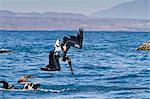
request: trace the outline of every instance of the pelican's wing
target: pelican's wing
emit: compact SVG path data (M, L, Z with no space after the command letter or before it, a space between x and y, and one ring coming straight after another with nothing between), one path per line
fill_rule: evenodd
M49 64L43 68L41 68L41 70L50 71L59 71L60 69L59 57L58 57L54 55L54 51L50 51L49 56Z
M49 68L53 69L60 70L59 57L55 56L53 50L51 53L50 51L49 60Z
M78 32L77 36L71 36L73 35L69 36L65 36L63 39L63 44L65 44L70 47L73 46L71 47L75 47L81 49L82 48L83 38L83 30L81 27L79 30L79 34Z

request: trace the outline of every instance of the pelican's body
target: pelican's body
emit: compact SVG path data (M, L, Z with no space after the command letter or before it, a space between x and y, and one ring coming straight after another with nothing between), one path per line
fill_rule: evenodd
M56 56L63 57L65 53L64 50L63 45L62 47L61 43L59 39L57 39L54 46L54 52Z

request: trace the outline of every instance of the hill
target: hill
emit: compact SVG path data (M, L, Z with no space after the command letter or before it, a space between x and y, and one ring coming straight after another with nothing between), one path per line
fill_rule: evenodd
M135 0L133 1L121 4L118 5L108 9L101 11L99 11L91 15L92 17L103 18L123 18L138 19L150 19L150 0Z

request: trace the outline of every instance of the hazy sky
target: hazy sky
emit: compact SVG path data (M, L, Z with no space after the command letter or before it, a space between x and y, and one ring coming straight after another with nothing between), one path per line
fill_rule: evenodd
M9 10L17 12L45 12L49 11L58 12L65 12L82 13L88 15L98 11L106 9L116 5L122 3L130 1L134 1L132 0L0 0L0 10Z

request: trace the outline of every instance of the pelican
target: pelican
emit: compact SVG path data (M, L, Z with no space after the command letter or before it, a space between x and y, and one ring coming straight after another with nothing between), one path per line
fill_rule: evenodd
M68 51L70 47L74 47L80 49L82 48L83 38L83 30L82 28L79 29L79 33L75 36L70 35L72 36L64 36L63 41L62 43L58 38L56 41L54 47L54 49L49 52L49 64L46 66L42 68L41 69L41 70L48 71L60 71L61 67L60 66L59 59L62 58L62 61L65 61L63 62L67 61L69 65L70 69L73 75L73 71L71 63L71 59L67 54Z
M0 53L12 52L12 50L6 49L2 49L4 48L0 49Z
M23 89L28 90L34 90L40 87L40 84L39 84L32 82L27 82L29 79L34 78L30 75L24 75L20 77L18 81L19 84L25 84Z

